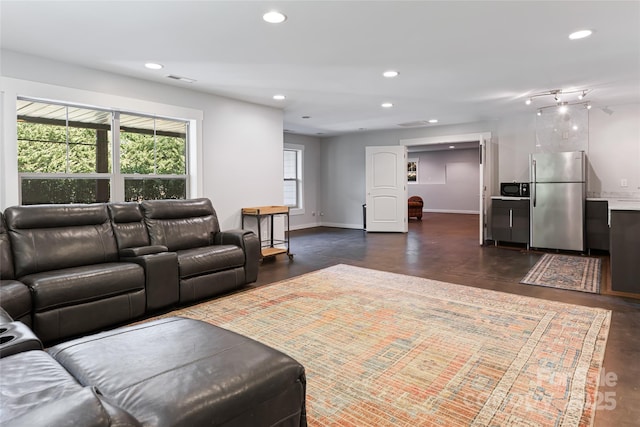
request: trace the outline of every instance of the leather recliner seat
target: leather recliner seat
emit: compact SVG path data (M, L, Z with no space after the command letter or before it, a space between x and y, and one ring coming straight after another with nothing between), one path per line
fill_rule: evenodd
M16 277L29 287L32 296L33 328L38 337L45 343L129 321L145 313L145 276L143 267L134 263L119 261L118 249L106 205L102 204L85 205L40 205L8 207L4 212L11 242Z
M184 200L151 200L142 202L141 207L147 228L151 245L167 246L168 251L177 253L180 285L179 298L181 304L203 299L236 289L257 279L260 255L260 243L255 233L245 230L231 230L221 231L216 212L208 198Z

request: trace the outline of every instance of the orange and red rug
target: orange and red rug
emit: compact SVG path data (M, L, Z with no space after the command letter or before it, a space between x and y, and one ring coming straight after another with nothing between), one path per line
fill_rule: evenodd
M610 321L610 311L479 289L414 277L343 265L332 267L169 313L203 320L253 338L292 356L305 366L307 373L307 413L310 426L590 426L593 420L598 384Z

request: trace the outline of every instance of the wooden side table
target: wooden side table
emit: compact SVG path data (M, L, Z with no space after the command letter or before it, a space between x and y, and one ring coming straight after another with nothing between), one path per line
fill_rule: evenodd
M245 229L245 217L252 217L256 219L257 229L257 234L260 240L262 257L272 257L284 253L292 260L294 255L290 252L289 227L289 206L263 206L242 208L242 228ZM286 218L285 239L274 239L274 216L283 216ZM269 231L270 239L262 240L261 223L263 218L268 218L269 222ZM284 247L276 247L276 245L284 245Z

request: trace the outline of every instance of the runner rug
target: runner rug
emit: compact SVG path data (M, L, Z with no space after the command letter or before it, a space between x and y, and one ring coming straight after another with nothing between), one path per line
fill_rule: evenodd
M305 366L307 377L307 413L309 426L589 426L593 420L599 374L602 364L611 315L609 311L462 286L420 278L343 265L328 268L169 313L206 321L253 338L292 356Z
M598 258L567 255L545 254L541 258L520 282L524 284L543 286L571 290L593 293L599 293L600 289L601 273L601 260Z

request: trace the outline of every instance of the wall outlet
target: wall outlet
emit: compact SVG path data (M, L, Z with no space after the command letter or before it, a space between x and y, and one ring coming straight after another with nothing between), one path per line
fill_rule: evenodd
M624 188L628 187L628 182L626 178L622 178L620 182L620 186Z

